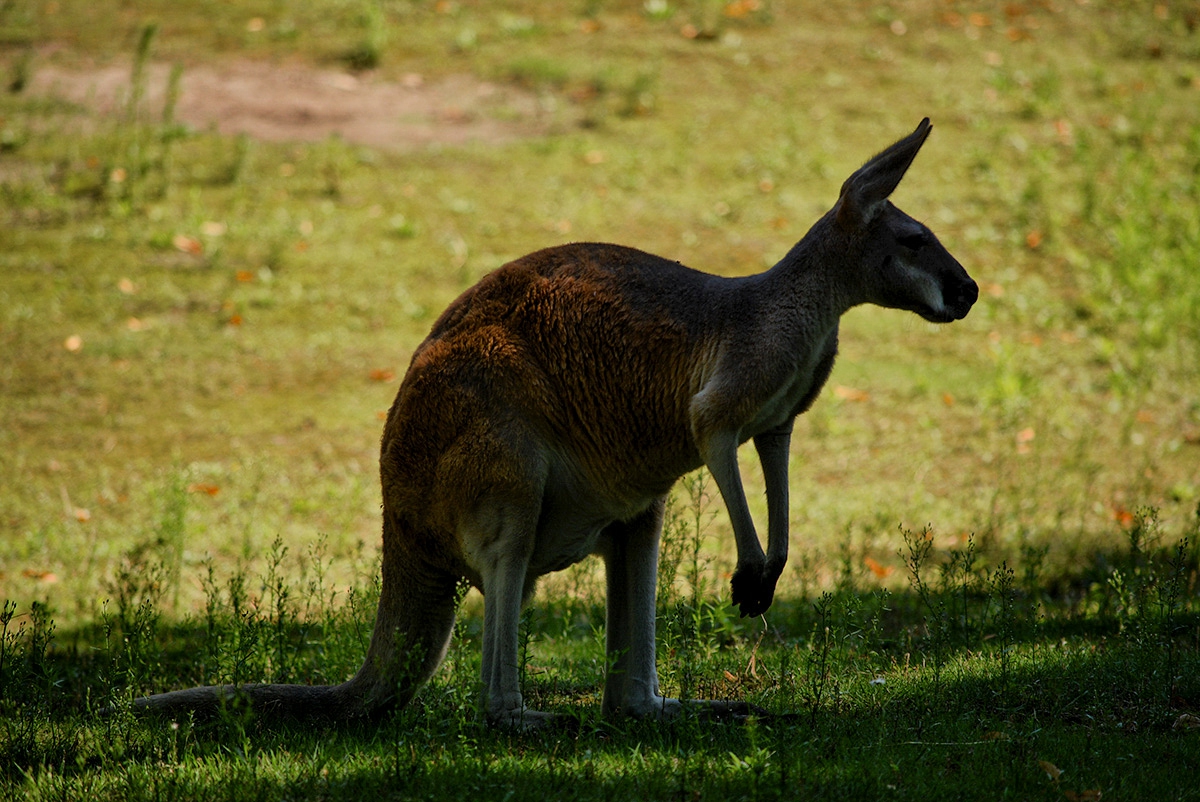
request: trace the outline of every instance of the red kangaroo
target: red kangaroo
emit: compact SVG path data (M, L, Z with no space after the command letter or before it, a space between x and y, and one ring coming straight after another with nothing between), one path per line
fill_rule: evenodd
M631 248L605 244L575 244L538 251L496 269L451 304L416 351L385 424L381 452L383 512L382 590L376 623L364 664L351 680L335 686L253 685L194 688L137 699L134 709L162 714L210 713L236 695L267 715L337 719L370 716L406 704L442 662L452 632L459 584L464 579L484 593L482 680L484 713L495 724L529 728L550 720L547 714L526 710L518 681L519 614L538 577L599 553L607 565L607 670L602 709L609 716L670 717L684 704L660 694L655 657L655 598L658 549L666 497L679 476L705 465L715 480L732 521L738 557L730 591L743 616L767 611L788 555L788 453L794 419L811 406L833 368L842 313L862 303L907 310L939 324L964 318L978 297L977 285L928 229L887 200L932 131L927 118L914 131L870 160L845 182L836 203L774 267L758 275L724 279ZM751 439L763 466L768 506L766 553L760 546L739 475L737 448ZM745 704L700 701L687 703L735 715Z

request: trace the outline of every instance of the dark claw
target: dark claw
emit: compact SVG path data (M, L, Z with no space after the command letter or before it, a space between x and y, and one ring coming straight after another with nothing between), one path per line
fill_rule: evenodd
M744 568L736 570L731 581L731 598L733 603L740 608L740 617L755 617L763 614L771 605L778 579L784 566L767 564L761 569Z

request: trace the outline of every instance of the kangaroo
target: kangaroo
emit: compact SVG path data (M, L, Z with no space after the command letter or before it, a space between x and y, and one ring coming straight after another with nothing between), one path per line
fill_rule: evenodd
M326 719L366 718L407 703L443 660L453 628L459 584L464 579L484 593L482 708L493 724L526 727L551 720L523 704L518 672L518 618L539 577L598 553L606 563L606 673L601 710L608 716L671 717L684 705L660 694L655 655L655 601L658 549L667 494L680 476L704 465L710 471L727 507L738 551L730 596L744 617L767 611L788 556L788 457L793 421L814 402L835 363L840 315L860 303L907 310L940 324L964 318L978 297L977 285L928 228L894 206L888 199L931 132L928 118L915 131L874 157L844 182L837 202L773 268L755 276L723 279L625 246L577 243L538 251L500 267L452 302L417 349L388 415L380 446L383 514L381 599L365 663L352 679L335 686L254 685L202 687L137 699L135 710L165 714L210 713L237 695L265 714ZM752 439L763 468L767 501L767 548L764 552L749 512L737 461L738 446ZM735 715L748 705L704 700L702 709Z

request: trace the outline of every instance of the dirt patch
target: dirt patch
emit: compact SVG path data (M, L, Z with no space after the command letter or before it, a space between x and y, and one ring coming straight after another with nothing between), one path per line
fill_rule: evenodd
M470 142L498 143L545 134L556 117L545 109L536 96L513 87L484 82L468 75L428 81L413 73L396 82L331 70L238 61L230 65L189 67L182 73L174 118L198 129L213 126L223 134L244 134L266 141L317 141L335 134L350 142L386 149L409 150L434 143L459 144ZM35 72L26 91L41 96L55 96L105 115L128 110L132 93L130 66L106 66L84 71L42 64ZM139 106L145 115L162 115L171 74L167 65L153 64L146 70L145 87Z

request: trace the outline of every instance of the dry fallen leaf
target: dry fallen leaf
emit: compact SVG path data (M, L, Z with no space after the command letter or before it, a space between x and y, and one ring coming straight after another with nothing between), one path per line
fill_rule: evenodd
M187 492L195 494L206 494L212 496L216 496L220 491L219 486L209 483L192 483L187 486Z
M760 0L736 0L727 4L724 10L725 16L737 19L746 17L761 8L761 4Z
M864 391L842 385L834 386L834 394L837 398L848 401L857 402L863 402L869 399L869 394Z
M864 559L865 564L872 574L881 579L886 577L892 574L894 570L894 566L885 566L869 556Z
M1182 714L1175 721L1172 728L1177 731L1186 730L1200 730L1200 717L1192 714Z
M395 379L395 374L393 370L387 369L372 369L369 374L370 379L377 382L390 382Z
M1078 792L1068 790L1064 791L1065 798L1071 802L1098 802L1101 798L1101 789L1091 789Z
M1069 145L1074 143L1073 127L1070 121L1065 119L1060 119L1054 122L1054 128L1057 136L1061 144Z
M55 573L48 571L39 571L32 569L26 569L22 571L23 576L48 584L58 583L59 579Z
M1039 760L1038 764L1051 780L1057 782L1063 773L1063 771L1049 761Z
M200 255L203 251L203 245L198 239L182 234L178 234L173 237L172 242L173 246L179 251L193 255Z

